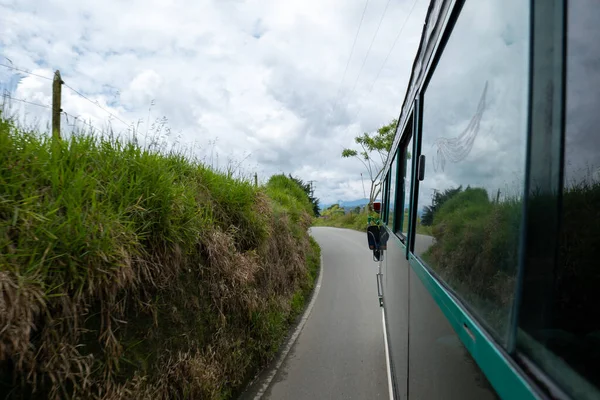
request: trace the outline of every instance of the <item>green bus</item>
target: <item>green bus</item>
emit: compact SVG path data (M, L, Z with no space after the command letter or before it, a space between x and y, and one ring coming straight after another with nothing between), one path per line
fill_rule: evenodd
M381 255L379 287L388 349L391 393L395 399L600 399L600 115L600 3L596 0L474 0L456 1L434 0L430 4L382 183L381 225L389 239Z

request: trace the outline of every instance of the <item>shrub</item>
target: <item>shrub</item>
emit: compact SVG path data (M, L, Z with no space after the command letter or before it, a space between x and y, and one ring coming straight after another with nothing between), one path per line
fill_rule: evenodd
M514 287L512 284L518 263L518 244L520 236L521 212L521 201L511 200L500 203L491 202L485 189L479 188L466 188L463 192L457 193L443 204L435 215L432 230L435 241L424 256L428 264L466 300L480 312L493 327L502 332L511 305Z

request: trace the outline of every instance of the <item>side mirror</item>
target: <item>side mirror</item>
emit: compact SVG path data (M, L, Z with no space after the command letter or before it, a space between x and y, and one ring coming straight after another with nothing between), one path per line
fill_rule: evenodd
M387 249L387 242L389 238L389 234L387 230L383 227L380 227L380 233L379 248L384 250Z
M367 234L369 249L373 251L374 259L375 261L379 261L383 259L382 250L387 250L387 243L389 236L389 234L385 228L385 227L374 225L367 227Z
M380 233L379 226L373 225L367 227L367 236L369 248L371 250L377 250L379 246L380 237Z

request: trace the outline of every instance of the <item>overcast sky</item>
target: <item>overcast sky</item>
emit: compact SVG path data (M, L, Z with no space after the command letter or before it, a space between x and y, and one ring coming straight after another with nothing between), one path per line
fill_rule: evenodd
M55 69L59 69L65 82L128 123L139 123L141 133L157 118L166 117L173 133L170 142L179 134L183 145L194 146L196 154L215 164L226 165L228 159L242 161L246 173L258 172L261 179L280 172L291 173L307 181L314 179L317 196L327 203L340 199L349 200L364 197L360 177L362 166L358 161L339 158L342 148L352 144L353 137L364 131L372 131L399 115L412 63L417 49L428 4L425 0L405 0L370 0L345 77L344 72L365 4L364 0L216 0L172 1L164 0L96 1L52 0L0 0L0 62L50 77ZM14 97L47 105L51 103L51 86L49 81L0 67L0 86ZM90 120L97 126L104 126L109 118L107 113L63 87L63 109L69 114ZM38 120L45 126L49 111L42 108L13 101L13 108L23 107L29 121ZM412 8L410 18L379 76L379 71ZM382 15L383 20L368 57L362 66ZM125 125L114 119L111 125L117 130L128 130Z
M522 195L524 184L527 125L528 63L529 45L528 10L520 0L481 1L466 2L424 95L423 130L422 152L427 156L426 177L420 187L419 201L421 206L427 205L434 190L444 190L452 187L467 186L485 188L491 198L495 198L500 190L500 199L518 197Z

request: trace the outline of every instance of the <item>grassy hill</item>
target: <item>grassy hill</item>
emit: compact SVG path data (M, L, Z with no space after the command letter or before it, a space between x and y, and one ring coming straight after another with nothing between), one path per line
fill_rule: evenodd
M177 153L161 154L119 140L80 135L55 143L48 136L25 130L0 115L0 323L0 392L3 398L10 392L16 398L180 399L188 398L219 399L232 397L254 373L273 357L290 323L301 310L319 269L319 248L307 233L313 210L305 193L287 176L273 176L263 188L214 171Z

